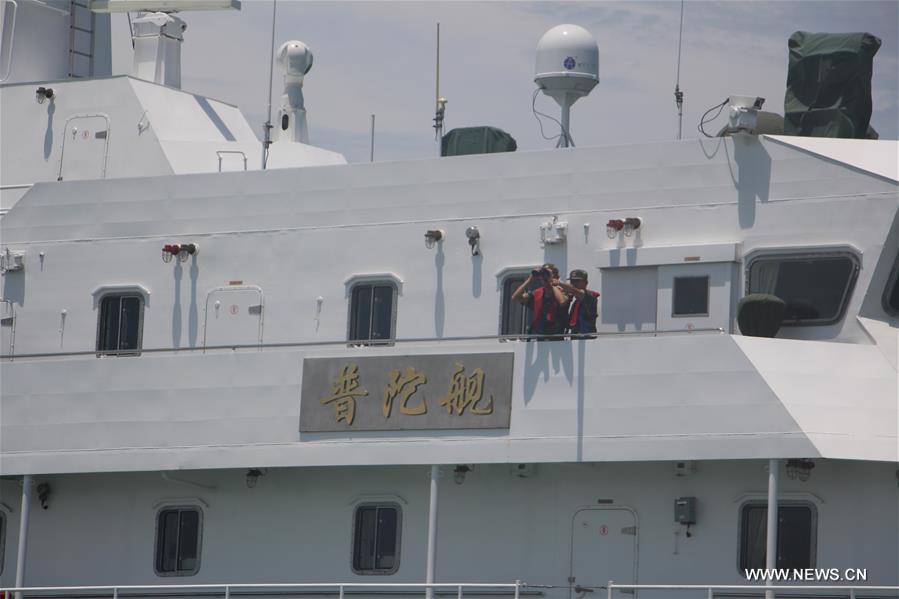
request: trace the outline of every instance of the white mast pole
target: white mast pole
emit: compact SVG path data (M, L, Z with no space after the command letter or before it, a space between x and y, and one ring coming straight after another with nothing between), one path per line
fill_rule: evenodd
M430 492L427 547L426 584L430 585L434 583L436 556L437 519L438 505L439 481L440 471L438 465L432 465L430 473ZM429 586L426 591L426 599L434 599L434 592L433 588Z
M770 575L772 570L777 567L778 517L778 495L779 469L780 459L769 459L768 488L766 554L766 568L769 574L766 583L769 587L774 583ZM766 593L766 599L774 599L774 591L769 589Z
M266 170L270 144L271 146L271 133L272 127L271 123L272 103L272 89L273 81L274 55L276 19L276 12L277 0L273 0L271 40L270 55L270 64L268 86L268 97L267 120L264 125L264 135L262 155L262 169Z
M25 572L31 499L33 482L31 475L27 474L23 476L23 483L18 544L16 570L15 587L20 588L25 586L24 580ZM15 595L17 599L22 599L22 593L18 591Z

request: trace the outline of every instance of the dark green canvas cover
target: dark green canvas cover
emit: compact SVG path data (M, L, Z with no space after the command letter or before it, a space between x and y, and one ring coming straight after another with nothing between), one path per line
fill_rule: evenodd
M488 126L480 126L453 129L442 137L441 156L453 156L514 151L517 149L517 144L513 137L501 129Z
M871 86L873 59L882 41L869 33L848 33L840 34L797 32L789 38L789 65L784 109L785 113L784 134L823 137L858 138L866 137L872 111Z

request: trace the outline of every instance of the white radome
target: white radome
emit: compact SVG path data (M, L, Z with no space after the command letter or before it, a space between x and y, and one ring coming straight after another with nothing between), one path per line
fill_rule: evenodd
M583 27L564 23L549 30L539 39L536 50L536 64L535 81L546 94L556 98L556 93L580 96L587 95L599 83L599 47L594 37Z

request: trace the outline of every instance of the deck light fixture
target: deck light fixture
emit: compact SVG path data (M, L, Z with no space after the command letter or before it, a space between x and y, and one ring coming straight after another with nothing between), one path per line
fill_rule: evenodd
M441 229L434 230L427 230L424 236L425 238L425 248L432 249L436 243L444 240L446 236L445 232Z
M625 225L625 221L620 219L610 219L607 223L607 235L610 239L614 239L618 234L618 233L624 229Z
M791 480L795 480L797 479L802 482L808 481L810 477L811 471L815 466L814 462L809 459L789 459L786 464L786 471L787 477Z
M480 249L479 245L480 239L480 233L478 227L474 225L467 227L465 233L471 248L471 255L476 256L480 255Z
M465 465L457 465L454 470L453 473L454 482L459 485L463 484L465 480L467 473L473 470L473 466Z
M259 478L267 474L267 469L261 468L252 468L247 470L246 477L246 484L247 488L255 488L258 482Z
M635 231L641 228L643 222L642 218L638 217L629 217L624 220L624 225L623 229L626 237L631 237Z

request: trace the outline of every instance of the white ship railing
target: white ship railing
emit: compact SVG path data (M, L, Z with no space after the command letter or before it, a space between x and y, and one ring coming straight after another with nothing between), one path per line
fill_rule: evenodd
M518 580L513 583L283 583L258 583L166 585L75 586L20 587L0 588L0 594L7 599L14 593L17 599L21 599L30 595L51 596L61 596L108 597L112 599L119 599L119 593L152 597L160 593L170 594L171 591L184 591L184 595L194 594L202 591L219 591L224 599L230 599L232 591L284 591L288 590L322 592L329 594L336 594L339 599L343 599L348 591L386 591L391 590L414 591L424 591L430 594L437 590L447 590L455 593L457 598L461 599L467 590L470 595L479 591L507 591L515 599L519 599L521 590L526 585Z
M847 597L851 599L855 599L860 591L869 597L871 593L882 593L899 594L899 586L838 585L704 585L690 584L674 585L652 584L620 584L610 581L606 587L607 599L614 599L613 594L616 590L626 592L657 590L678 591L704 591L704 599L712 599L716 596L726 595L731 596L735 594L754 596L765 596L767 592L788 591L795 593L812 594L816 597L825 597L830 598ZM695 597L698 595L677 595L681 597Z
M234 351L241 350L281 349L327 347L342 346L353 349L368 347L381 347L401 344L466 342L479 341L494 341L508 342L537 340L546 341L593 341L599 338L624 337L649 337L702 334L726 334L724 328L696 328L687 329L640 331L622 331L591 333L587 335L564 335L556 336L515 334L517 335L494 335L442 337L429 337L398 339L358 340L339 340L296 342L236 344L169 348L142 348L138 350L88 350L64 352L27 353L17 354L0 354L0 360L32 358L57 358L62 357L132 355L151 353L163 353L206 352L228 350Z

